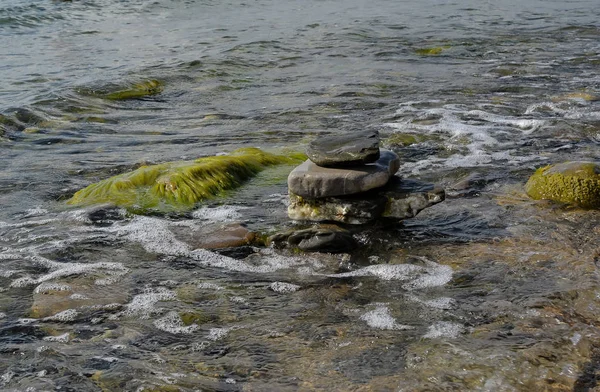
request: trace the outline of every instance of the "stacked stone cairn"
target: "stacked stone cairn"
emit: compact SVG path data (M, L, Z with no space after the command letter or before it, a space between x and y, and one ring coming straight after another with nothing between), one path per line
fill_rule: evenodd
M366 131L342 136L322 137L311 142L307 149L309 159L294 169L288 177L289 199L288 215L292 220L318 222L331 221L354 225L366 224L383 218L401 220L414 217L422 210L440 202L446 198L443 188L413 180L404 180L394 174L399 170L400 162L398 155L390 150L380 149L380 139L377 131ZM349 249L351 241L345 230L336 230L326 226L291 232L279 236L273 240L287 239L288 245L296 246L303 250L341 251L337 248ZM329 249L322 244L339 244Z

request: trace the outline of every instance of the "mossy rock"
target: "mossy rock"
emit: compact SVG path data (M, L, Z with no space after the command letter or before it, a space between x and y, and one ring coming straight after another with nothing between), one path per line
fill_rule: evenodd
M115 86L115 87L97 90L91 90L83 89L79 92L89 95L109 100L117 101L121 100L138 99L158 94L162 92L164 87L164 83L158 80L151 79L123 86Z
M443 50L447 49L450 47L448 46L440 46L442 47L437 47L421 48L415 49L415 53L422 56L433 56L441 54Z
M394 146L392 145L404 146L404 147L436 139L430 135L417 134L405 133L395 133L382 140L382 143L387 146Z
M185 326L188 326L194 324L200 325L212 321L211 317L210 317L203 313L199 311L187 311L185 312L180 312L179 315L181 319Z
M233 189L269 166L280 164L289 164L298 163L305 159L304 154L292 153L284 156L268 153L256 148L241 148L227 155L200 158L193 161L181 161L141 167L134 171L112 177L91 185L75 193L67 203L80 206L110 203L137 213L156 212L173 212L189 210L198 202L218 195L227 190Z
M530 178L525 186L525 190L530 197L537 200L544 199L551 200L583 208L600 208L600 164L593 162L580 162L571 162L561 163L544 167L537 170Z

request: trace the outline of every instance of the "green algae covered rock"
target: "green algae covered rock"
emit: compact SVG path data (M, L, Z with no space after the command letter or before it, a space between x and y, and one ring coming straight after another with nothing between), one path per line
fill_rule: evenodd
M102 97L109 100L118 100L137 99L142 98L148 96L159 94L163 89L163 83L157 80L148 80L139 82L120 90L109 93Z
M113 85L102 87L98 89L90 89L86 88L80 89L77 91L82 94L114 101L138 99L159 94L163 91L164 85L161 81L153 79L149 79L133 83L121 85Z
M546 199L584 208L600 208L600 164L593 162L580 162L568 162L544 167L537 170L530 178L525 186L525 190L530 197L537 200Z
M193 161L170 162L161 164L141 167L136 170L109 178L89 186L75 193L67 203L81 206L108 203L127 208L136 212L156 211L161 212L182 211L190 209L199 201L216 196L222 192L235 188L267 167L278 164L293 164L301 162L306 157L302 154L294 153L285 156L268 153L256 148L241 148L227 155L200 158Z

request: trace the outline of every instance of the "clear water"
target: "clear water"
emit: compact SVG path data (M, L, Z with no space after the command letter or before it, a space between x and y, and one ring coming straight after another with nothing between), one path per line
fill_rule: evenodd
M600 228L598 211L580 211L528 200L521 186L536 167L557 161L600 159L600 9L595 1L473 1L451 2L333 1L329 0L232 2L202 1L44 1L4 0L0 6L0 325L0 390L134 391L143 390L221 391L326 390L353 391L477 391L592 390L598 383L600 336L597 319L600 308L597 268ZM366 128L379 130L384 139L403 132L419 136L421 142L407 147L386 143L402 157L401 175L437 182L448 188L449 199L401 225L365 228L358 236L364 247L351 255L297 254L266 248L244 249L245 254L198 249L197 244L226 224L242 223L255 232L267 233L292 227L285 214L286 168L268 170L225 199L210 201L187 216L134 217L116 209L100 214L66 207L64 200L85 185L146 163L190 159L252 145L275 151L285 147L299 149L319 134L343 133ZM114 87L151 79L163 81L163 93L135 100L107 101L97 95ZM455 186L466 177L478 179Z

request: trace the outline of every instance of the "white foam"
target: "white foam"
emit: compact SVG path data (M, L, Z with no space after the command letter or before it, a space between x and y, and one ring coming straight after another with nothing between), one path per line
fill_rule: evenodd
M75 293L69 296L69 298L73 300L84 300L91 299L87 296L82 294Z
M480 109L473 110L465 105L455 105L449 104L425 109L418 106L424 102L408 102L400 105L396 114L402 117L395 122L384 124L388 127L402 131L415 131L421 134L447 135L446 144L446 149L450 151L454 150L458 152L446 158L433 157L415 162L407 162L402 165L401 171L417 174L423 170L439 167L468 167L489 165L500 160L508 160L511 164L539 158L535 156L522 157L515 154L516 150L511 148L515 143L500 143L496 135L513 135L517 136L536 132L548 124L548 120L535 117L535 113L529 110L519 116L500 115L482 109L486 105L479 105ZM489 147L501 147L506 153L500 155L489 152ZM418 120L429 120L425 125ZM431 105L431 101L425 103Z
M115 232L118 236L140 244L148 252L173 256L187 257L194 260L203 266L221 268L228 270L242 272L265 273L273 272L282 269L304 265L321 266L318 261L309 257L289 257L276 254L273 249L262 249L257 253L244 260L239 260L225 256L203 249L197 249L191 250L187 244L177 239L169 229L169 222L156 218L138 216L126 224L113 228L108 228L107 232Z
M50 321L69 322L74 321L78 315L79 313L74 309L68 309L66 310L58 313L52 316L44 318L44 320Z
M280 293L291 293L297 291L301 288L301 286L289 283L283 282L274 282L269 285L270 289L275 292Z
M452 278L452 268L449 266L439 264L422 257L417 257L425 263L425 270L417 278L406 283L402 287L408 290L421 289L442 286L449 282Z
M2 376L0 376L0 380L5 384L9 383L11 380L11 379L17 374L11 371L7 371L6 373L2 374Z
M441 321L429 326L428 331L423 337L432 339L445 337L448 338L456 338L466 331L463 325L457 323Z
M32 227L46 225L46 224L54 222L59 221L59 219L53 218L51 219L35 220L18 223L9 223L2 221L0 221L0 228L15 228Z
M39 284L46 281L73 275L83 275L98 272L103 272L114 277L119 277L129 272L129 269L125 268L122 263L108 262L88 263L61 263L53 261L38 255L32 255L25 258L39 265L52 271L37 278L26 276L15 280L9 285L12 287L22 287L35 284Z
M395 320L391 315L388 307L383 305L378 305L375 309L364 314L359 318L366 322L368 326L373 328L385 330L404 330L411 329L414 327L398 324Z
M202 282L197 285L197 288L201 289L214 290L218 291L219 290L223 290L223 287L220 286L216 284L208 282Z
M408 281L402 287L408 290L420 289L432 287L441 286L449 282L452 277L452 268L448 266L438 264L425 258L418 257L424 262L425 266L410 264L384 264L372 265L350 272L326 275L337 278L352 277L373 276L383 280L393 280Z
M7 278L9 278L16 274L20 273L22 271L18 270L0 270L0 277ZM2 260L2 255L0 255L0 260ZM13 257L9 258L12 259L12 258Z
M246 304L247 302L247 301L244 297L238 296L234 296L230 298L230 301L236 303L242 304Z
M126 309L123 313L127 316L137 316L143 319L148 319L153 314L161 312L154 306L160 301L170 301L176 299L176 293L163 287L159 287L155 289L148 289L144 290L144 293L136 295L129 304L126 305Z
M192 324L188 326L185 326L178 313L173 311L171 311L161 318L155 321L154 322L155 327L161 330L174 334L189 334L195 331L199 328L197 324Z
M48 213L48 210L42 208L39 206L37 206L31 209L28 209L23 217L25 218L41 216L44 215Z
M0 320L5 318L7 317L6 313L0 312Z
M456 307L456 302L453 298L445 297L440 297L442 298L438 298L431 300L423 301L423 304L435 309L439 309L448 310L452 309Z
M224 205L225 206L209 207L202 207L192 212L193 218L197 219L206 220L214 222L228 222L239 221L242 217L241 210L248 209L249 207L234 206L230 206Z
M207 339L214 341L219 340L225 337L232 329L233 328L211 328L207 337Z
M39 294L47 294L53 292L68 291L72 291L72 290L71 286L64 284L54 283L48 282L44 282L39 285L34 289L34 293Z
M64 334L57 336L47 336L42 339L45 341L65 343L66 343L70 341L70 334L68 333L64 333Z

